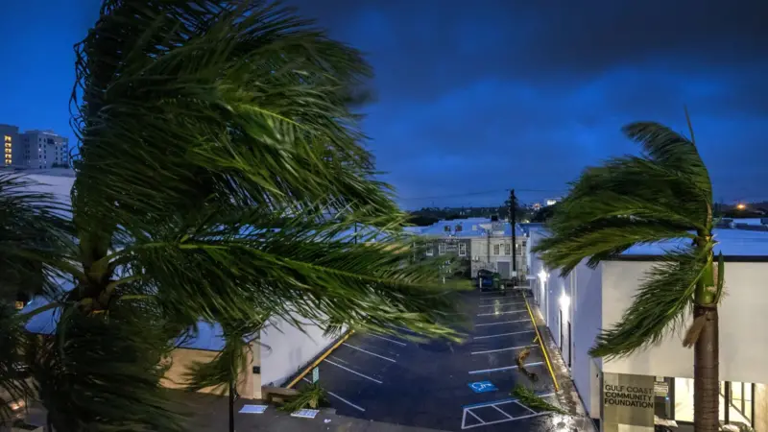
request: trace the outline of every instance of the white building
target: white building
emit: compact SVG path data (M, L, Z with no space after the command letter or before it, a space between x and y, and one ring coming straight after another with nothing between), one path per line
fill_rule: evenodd
M512 277L513 270L512 261L512 229L510 223L505 221L493 221L487 218L467 218L447 221L439 221L429 227L411 227L408 232L426 237L434 240L433 244L427 250L427 256L436 256L455 253L458 257L470 260L471 277L476 277L479 270L483 269L501 273L501 277L507 279ZM515 234L517 247L515 254L518 275L526 275L528 266L527 251L527 235L518 223Z
M22 158L16 165L34 169L44 169L69 166L69 155L68 138L59 135L50 130L31 130L19 135L24 151Z
M606 361L591 358L587 352L593 345L600 329L610 327L621 319L623 312L629 307L646 271L651 267L653 259L675 242L661 245L647 245L632 247L617 260L605 261L592 270L582 262L567 278L560 278L557 269L547 269L536 254L532 254L529 277L532 281L532 290L544 319L572 374L575 385L592 418L601 420L604 431L652 431L653 419L668 419L684 424L693 421L693 350L682 347L681 334L671 334L660 344L623 358ZM768 431L768 332L768 292L765 287L768 276L768 233L733 229L716 229L715 234L718 244L715 251L725 255L725 280L726 294L719 309L720 323L720 372L721 386L720 417L722 421L752 425L758 431ZM623 407L621 397L650 398L654 400L645 406ZM532 229L530 243L535 246L546 233L541 229ZM618 393L618 388L638 390L639 395Z

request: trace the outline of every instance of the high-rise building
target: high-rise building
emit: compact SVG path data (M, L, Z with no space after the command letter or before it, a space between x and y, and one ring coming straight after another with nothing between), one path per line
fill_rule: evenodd
M23 148L19 138L19 128L16 126L0 124L0 138L2 138L3 148L3 161L2 166L18 165L22 160Z
M59 135L50 130L33 130L27 131L20 135L21 142L24 150L23 160L22 164L15 164L18 166L22 165L29 168L47 169L57 167L64 167L69 165L69 159L68 138Z
M19 126L0 124L0 140L3 144L3 162L0 167L46 169L69 166L69 157L68 138L61 136L50 130L31 130L19 134Z

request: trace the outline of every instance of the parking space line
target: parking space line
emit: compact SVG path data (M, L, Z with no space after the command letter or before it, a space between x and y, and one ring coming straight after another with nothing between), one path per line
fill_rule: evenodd
M365 409L359 406L358 406L351 402L332 392L326 390L327 394L336 398L347 404L352 407L359 410L360 411L365 412ZM311 383L311 381L305 377L303 380L309 383Z
M383 359L391 362L396 363L396 360L371 352L359 347L345 343L341 344L355 350Z
M531 344L528 345L516 346L498 349L471 352L471 355L486 354L505 351L515 350L519 349L535 347L539 345Z
M338 364L327 359L324 360L324 361L337 367L364 378L377 383L379 384L383 384L382 381L373 378L353 370L346 367Z
M515 365L513 366L509 366L496 368L479 370L469 371L470 375L486 373L508 370L516 369L520 366ZM531 363L524 364L525 367L540 366L544 364L543 362L535 362Z
M471 411L464 411L466 412L473 416L476 419L481 422L485 423L484 421Z
M407 344L402 342L387 338L379 335L373 334L368 334L366 335L374 337L393 343L402 346L406 346Z
M506 311L489 313L476 314L478 315L476 316L489 316L500 315L516 313L527 312L526 308L521 310L510 311Z
M356 405L351 402L332 392L328 391L326 391L329 395L334 397L345 403L350 406L362 412L365 412L365 409Z
M527 406L523 404L518 401L515 401L516 404L529 411L532 413L536 413L537 412L533 410Z
M483 326L490 326L508 324L525 322L529 322L529 320L525 319L521 320L507 321L498 322L486 323L475 324L476 327Z
M526 330L522 331L513 332L498 334L494 335L480 336L473 337L473 340L485 339L498 337L514 335L521 334L529 333L533 333L536 331L532 330Z
M496 410L500 412L508 418L510 419L514 419L515 418L511 416L507 413L499 408L495 405L491 406L496 409Z
M478 307L493 307L500 306L519 305L524 305L524 302L512 302L508 303L501 303L497 304L493 303L489 304L478 305Z
M520 399L506 399L497 401L464 406L463 409L461 429L463 430L477 427L514 421L544 415L551 414L551 412L536 412L518 401ZM485 407L492 407L507 417L506 419L485 422L471 410ZM531 414L520 416L513 416L500 408L499 405L505 405L507 404L515 404L522 407L531 412ZM467 425L467 414L469 414L481 423ZM541 397L547 397L553 395L554 393L538 395Z

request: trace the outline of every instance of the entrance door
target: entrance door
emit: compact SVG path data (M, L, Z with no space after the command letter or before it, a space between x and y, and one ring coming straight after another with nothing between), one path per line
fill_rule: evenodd
M570 352L573 351L573 342L571 342L571 323L572 322L568 321L568 368L572 367L571 366L571 359L574 355Z
M562 309L559 309L559 346L562 354L563 352L563 342L564 338L563 329L563 316Z

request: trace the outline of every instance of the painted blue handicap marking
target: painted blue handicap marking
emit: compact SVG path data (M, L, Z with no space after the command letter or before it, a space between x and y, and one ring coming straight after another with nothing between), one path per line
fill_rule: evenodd
M468 384L471 389L476 393L481 393L494 391L499 390L489 381L483 381L481 382L474 382Z

